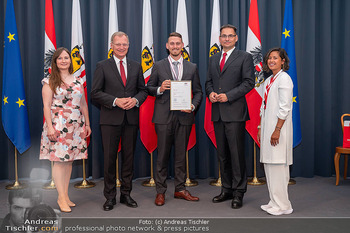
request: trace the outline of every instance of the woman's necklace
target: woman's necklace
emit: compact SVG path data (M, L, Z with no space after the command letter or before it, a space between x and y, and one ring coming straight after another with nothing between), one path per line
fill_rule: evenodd
M62 81L66 83L67 79L69 79L71 76L71 74L64 76L62 74L61 80L62 78Z

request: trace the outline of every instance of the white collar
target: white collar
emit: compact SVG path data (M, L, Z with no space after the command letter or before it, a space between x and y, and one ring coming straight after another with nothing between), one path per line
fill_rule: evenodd
M178 61L181 65L183 62L183 57L182 56L177 60L176 60L171 56L169 54L168 58L169 57L172 64L173 62Z
M235 47L234 47L225 53L228 54L226 56L226 60L228 58L235 49ZM225 52L222 50L222 53L221 58Z
M120 59L118 58L114 55L113 56L114 59L117 65L118 64L120 63ZM127 61L126 57L126 55L122 60L124 65L125 63L126 65L126 59Z

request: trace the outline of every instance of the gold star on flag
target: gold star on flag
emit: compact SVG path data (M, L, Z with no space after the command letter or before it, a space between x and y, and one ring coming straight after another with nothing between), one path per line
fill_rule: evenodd
M10 43L12 40L15 40L14 35L15 37L15 34L11 34L9 31L9 36L7 37L9 40Z
M8 97L4 96L3 102L4 100L4 106L7 102L8 104Z
M24 102L24 98L22 101L19 97L17 102L15 102L19 105L19 109L21 106L25 106L23 102Z
M285 27L285 31L281 34L283 34L285 35L285 39L286 38L291 36L289 34L290 30L288 31Z
M293 98L293 102L297 103L296 98L298 97L296 96L294 97Z

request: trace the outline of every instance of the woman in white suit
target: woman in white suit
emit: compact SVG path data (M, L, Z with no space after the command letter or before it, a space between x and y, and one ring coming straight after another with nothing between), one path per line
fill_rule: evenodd
M261 122L258 128L258 140L260 143L260 162L264 164L264 168L269 192L270 200L268 204L261 206L261 209L272 215L292 214L293 210L288 197L289 167L292 163L293 141L292 110L293 98L293 83L290 77L285 71L289 69L289 59L286 52L283 48L273 48L265 55L264 62L264 71L273 73L264 83L264 92L262 104L260 110Z

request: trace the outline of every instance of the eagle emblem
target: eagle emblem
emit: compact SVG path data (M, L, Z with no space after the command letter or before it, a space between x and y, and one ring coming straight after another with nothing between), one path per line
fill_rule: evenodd
M259 87L265 80L263 72L262 67L263 58L261 50L261 46L257 46L259 47L254 47L250 52L253 58L253 60L255 71L254 69L255 75L255 87Z
M74 73L78 70L79 70L81 66L85 63L80 53L80 49L81 47L77 45L77 46L74 47L71 52L71 55L73 67L73 73Z
M110 48L108 52L108 58L111 58L113 55L113 50Z
M183 48L181 52L183 59L188 60L186 61L190 61L190 56L186 48L190 47L187 45L187 46Z
M210 57L215 54L219 52L220 52L220 48L219 47L216 43L212 46L211 47L209 53L209 57Z
M146 45L142 51L141 56L141 62L143 73L144 73L148 70L153 66L153 59L152 54L149 49Z
M44 78L48 78L51 73L51 64L53 55L56 50L54 49L50 49L46 51L44 57Z

